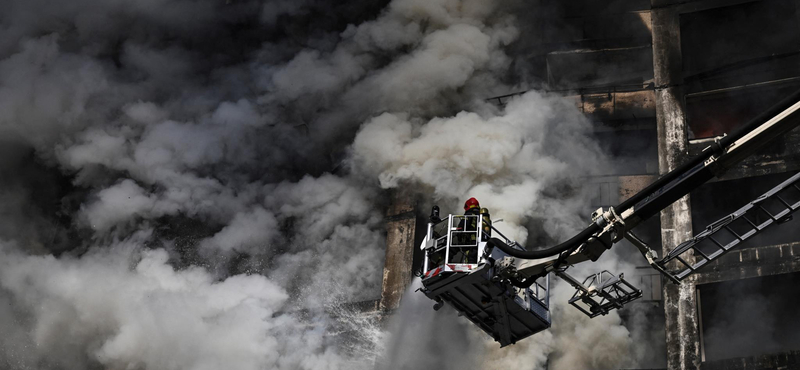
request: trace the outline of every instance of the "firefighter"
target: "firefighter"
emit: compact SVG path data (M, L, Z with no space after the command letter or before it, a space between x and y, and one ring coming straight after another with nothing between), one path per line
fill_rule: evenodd
M482 220L482 240L485 241L491 236L491 218L489 212L487 208L480 208L480 212Z
M466 201L464 207L465 215L481 215L482 222L482 240L486 240L491 234L491 220L489 212L487 208L481 208L477 199L473 197ZM474 220L467 225L467 231L474 231L476 227ZM463 230L463 220L458 228Z
M453 253L451 262L462 263L477 263L477 238L474 232L478 230L478 217L467 217L459 222L457 230L462 231L471 232L468 234L461 234L458 243L469 247L461 247L458 252ZM491 222L487 208L481 208L477 199L473 197L467 200L464 205L464 216L479 216L482 220L482 225L481 230L482 240L486 240L489 234Z

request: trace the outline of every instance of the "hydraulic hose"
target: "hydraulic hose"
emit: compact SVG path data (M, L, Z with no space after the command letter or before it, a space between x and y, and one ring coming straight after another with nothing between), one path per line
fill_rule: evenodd
M588 240L594 233L601 231L601 227L594 223L565 242L549 248L537 250L521 250L513 248L498 238L491 238L487 241L487 245L498 248L507 254L514 257L525 259L539 259L557 255L572 248L576 247Z

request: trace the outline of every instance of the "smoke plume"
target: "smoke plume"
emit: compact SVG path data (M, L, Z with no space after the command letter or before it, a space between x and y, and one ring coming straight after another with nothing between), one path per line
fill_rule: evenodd
M510 349L499 350L452 312L420 310L423 300L411 291L396 317L416 322L410 326L388 324L386 332L341 304L379 299L383 261L385 189L410 188L426 206L434 202L454 211L465 197L476 196L500 219L499 229L520 241L549 242L570 234L583 224L590 195L582 185L587 176L608 167L601 149L586 136L592 126L573 106L559 98L531 91L500 108L483 101L487 97L523 88L507 78L516 57L506 50L519 36L514 1L432 0L355 1L342 4L318 1L194 0L105 1L87 0L60 2L12 0L0 15L0 319L0 366L15 369L133 368L138 369L325 369L370 368L392 363L410 351L436 363L479 367L516 364L529 368L611 368L623 364L630 337L616 316L589 321L564 308L554 307L554 328ZM463 341L448 342L443 333L467 333ZM529 236L531 224L547 232ZM461 357L465 347L475 356Z

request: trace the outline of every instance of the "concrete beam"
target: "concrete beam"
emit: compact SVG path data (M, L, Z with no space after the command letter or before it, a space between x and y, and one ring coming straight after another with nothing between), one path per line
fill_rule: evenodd
M585 93L580 95L581 99L579 106L582 111L593 119L604 120L633 119L639 119L655 117L655 102L654 91L650 90L640 90L642 91L619 92L593 93Z
M400 192L393 192L392 201L387 211L385 264L384 264L380 310L391 310L398 307L403 294L410 283L412 278L412 269L415 235L416 218L414 201L411 196Z
M800 351L790 351L784 353L760 355L757 356L729 359L708 362L702 363L701 370L795 370L800 369Z
M682 102L682 61L681 56L679 14L674 7L658 7L665 5L664 1L652 0L652 28L656 118L659 159L659 172L663 174L677 168L688 154L688 135L685 111ZM700 363L699 348L698 316L696 305L696 288L691 276L680 285L664 284L664 297L667 355L667 368L671 370L697 369ZM685 196L661 212L661 228L663 252L664 254L692 236L691 214L689 197Z

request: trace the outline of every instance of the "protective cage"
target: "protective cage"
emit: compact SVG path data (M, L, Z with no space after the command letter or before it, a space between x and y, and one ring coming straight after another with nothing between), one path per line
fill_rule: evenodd
M601 315L606 315L609 311L621 308L626 304L641 297L643 292L636 288L625 280L621 273L618 277L606 270L589 276L578 287L568 303L573 306L591 318ZM562 276L568 280L574 280L562 272Z
M549 274L525 288L516 287L501 279L495 278L495 268L491 261L501 260L508 255L497 249L487 249L486 242L488 238L481 230L481 215L450 215L445 219L428 225L428 233L421 247L425 252L422 281L423 285L422 292L438 303L434 306L437 310L445 302L490 335L504 347L550 327L549 298L550 279Z

